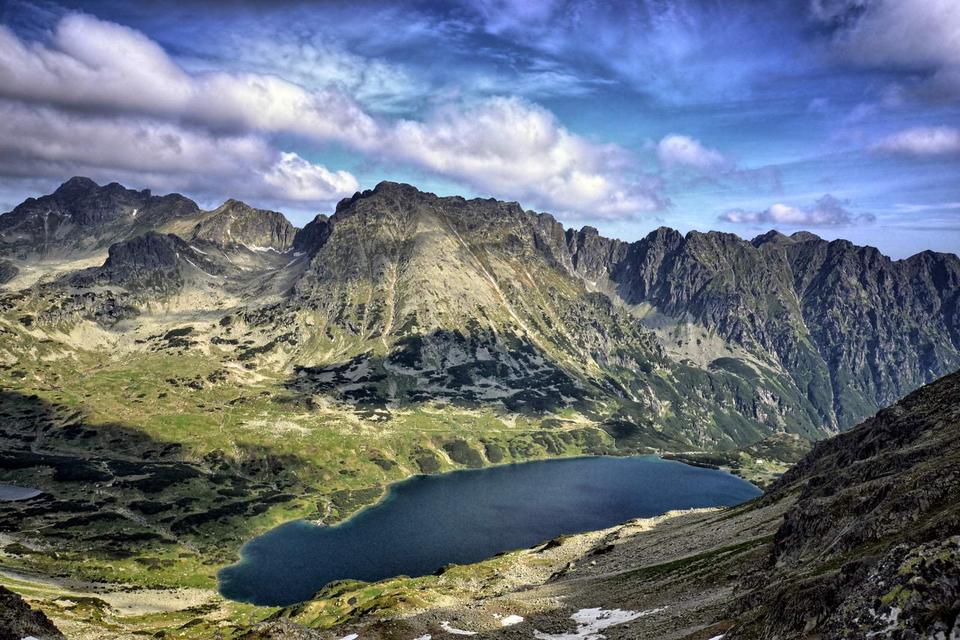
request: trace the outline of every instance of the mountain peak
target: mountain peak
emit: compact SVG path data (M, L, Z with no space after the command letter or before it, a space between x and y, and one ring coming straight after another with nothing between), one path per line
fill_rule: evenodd
M233 198L229 198L222 203L215 211L242 210L251 210L255 209L243 201Z
M94 189L100 188L98 184L89 178L80 176L74 176L63 183L55 190L54 195L65 196L69 196L82 195Z
M788 236L793 240L799 242L819 241L823 239L812 232L806 231L798 231Z
M297 230L282 213L274 211L255 208L241 201L230 198L195 226L192 236L192 240L202 240L222 245L241 244L256 249L274 249L281 252L290 248Z
M795 239L786 235L775 229L771 229L771 230L763 234L757 236L750 241L753 246L758 247L770 243L775 243L780 244L787 243L791 243L795 241Z

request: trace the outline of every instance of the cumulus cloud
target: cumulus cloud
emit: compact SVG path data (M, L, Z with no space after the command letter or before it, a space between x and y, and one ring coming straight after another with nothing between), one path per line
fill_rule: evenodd
M190 75L175 63L160 46L138 31L83 14L68 14L58 24L48 45L23 43L9 28L0 26L0 96L61 106L131 112L158 117L170 117L221 128L293 132L316 139L362 144L378 135L376 122L349 97L334 87L313 93L275 76L255 74L210 73Z
M741 224L779 224L791 227L809 226L814 227L847 226L855 224L870 223L875 222L875 215L868 213L853 213L846 208L848 203L827 194L816 201L813 206L805 208L776 203L762 211L738 209L729 210L719 216L720 221Z
M688 136L676 134L670 134L661 139L657 144L655 149L658 160L666 168L690 168L705 172L711 172L729 169L733 168L733 163L718 150L705 146L699 141Z
M226 189L233 195L284 202L333 202L357 190L357 180L347 172L333 172L305 160L296 154L278 152L258 135L215 135L204 131L147 118L102 117L66 112L50 107L29 106L0 100L0 171L3 175L24 177L45 176L60 178L65 175L84 174L111 180L123 178L164 190L185 190L216 194Z
M904 130L890 135L875 143L872 148L875 152L912 157L932 157L955 156L960 155L960 129L947 126L917 127Z
M872 67L891 67L904 70L921 72L931 77L930 87L953 93L960 92L960 4L954 0L813 0L811 6L814 17L837 26L832 42L838 54L852 63Z
M113 116L125 127L133 122L151 122L140 147L163 140L162 128L176 127L179 144L211 144L205 155L215 155L220 145L260 140L259 161L249 164L260 172L255 183L275 187L288 198L336 192L356 183L351 176L265 150L265 136L290 135L322 143L336 142L370 157L408 163L457 180L495 196L519 199L557 212L623 218L663 207L658 181L648 176L630 173L628 154L617 145L593 143L565 129L546 109L516 98L493 97L477 103L456 103L438 107L423 120L374 118L336 84L313 91L271 74L186 71L153 41L138 31L82 14L70 14L61 19L48 43L27 43L0 25L0 98L42 105L36 109L53 109L79 123L88 117L101 124ZM147 171L142 165L182 159L162 145L155 160L136 154L114 155L110 166ZM64 154L72 152L77 135L65 130ZM38 161L49 162L48 150L32 147ZM193 165L202 171L205 165L198 161Z
M461 179L480 189L530 200L559 212L587 212L596 217L622 217L658 209L664 205L658 194L658 184L647 177L630 181L619 176L628 162L627 154L619 146L593 144L563 128L549 111L518 98L495 97L472 105L450 105L437 109L424 121L402 120L397 122L390 134L389 153L445 175Z
M292 200L311 201L328 201L344 195L356 192L360 186L355 177L346 171L330 171L326 167L310 163L295 153L283 152L264 177L266 183L272 186Z

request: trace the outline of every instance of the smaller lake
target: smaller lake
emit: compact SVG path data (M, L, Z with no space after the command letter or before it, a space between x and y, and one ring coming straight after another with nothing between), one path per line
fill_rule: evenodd
M27 487L21 487L13 485L0 484L0 501L17 501L32 498L40 495L43 491Z
M503 551L529 547L560 535L606 528L633 518L655 516L674 509L736 505L762 493L756 487L728 473L665 460L652 456L632 457L587 457L540 461L428 476L417 476L393 485L384 500L336 526L326 527L303 521L288 522L250 541L241 550L241 561L219 571L220 593L227 598L262 605L285 605L308 600L327 583L344 578L373 581L399 575L428 575L444 565L478 562Z

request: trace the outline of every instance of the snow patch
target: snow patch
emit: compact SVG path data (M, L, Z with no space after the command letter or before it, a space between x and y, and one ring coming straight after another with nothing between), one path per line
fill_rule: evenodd
M189 245L191 249L200 254L207 255L206 251L201 250L195 246L191 244L192 245Z
M517 615L508 615L501 620L500 623L502 627L512 626L520 623L524 621L524 617Z
M571 633L551 634L535 631L534 637L538 640L604 640L605 636L600 633L604 629L629 622L637 619L658 613L666 609L668 607L662 607L638 612L617 609L607 610L599 608L582 609L570 616L577 624L577 630Z
M272 252L279 253L275 248L271 247L254 246L246 245L245 243L241 243L241 245L250 250L256 252Z
M442 621L440 625L442 629L448 633L455 635L470 636L477 635L477 632L469 631L456 628L452 627L448 621Z
M340 640L357 640L359 636L355 633L342 637Z
M192 266L199 271L212 278L213 278L217 277L207 272L199 267L189 259L185 257L183 259Z

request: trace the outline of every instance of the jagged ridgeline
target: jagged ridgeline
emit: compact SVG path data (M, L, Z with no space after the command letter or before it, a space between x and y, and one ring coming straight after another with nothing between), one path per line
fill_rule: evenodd
M507 420L521 419L562 432L588 427L618 449L719 449L750 445L773 433L788 432L814 439L852 425L919 386L960 366L960 261L955 255L926 252L895 262L871 248L800 233L788 237L773 231L748 242L730 234L658 230L632 244L602 237L593 228L566 229L550 215L524 211L517 203L436 196L403 184L385 183L341 202L334 213L296 229L282 215L230 200L214 211L203 211L182 195L161 196L74 177L51 195L29 200L0 217L0 278L7 282L1 304L15 331L41 332L62 349L75 348L81 331L136 353L162 348L144 334L180 330L176 348L253 372L275 374L298 407L338 406L368 424L388 424L398 411L428 407L491 412Z

